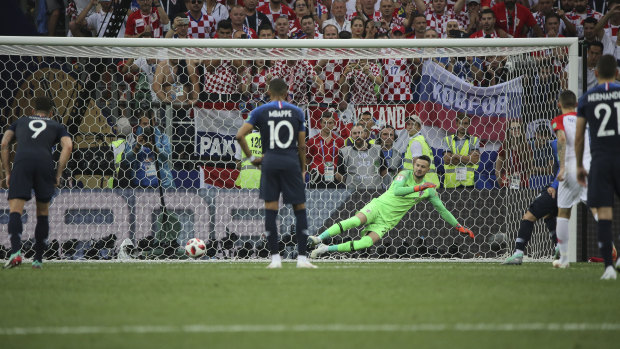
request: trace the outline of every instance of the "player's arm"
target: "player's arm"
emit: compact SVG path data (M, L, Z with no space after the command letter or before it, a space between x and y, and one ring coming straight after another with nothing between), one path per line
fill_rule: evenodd
M56 185L58 185L63 172L71 155L72 149L73 144L71 138L68 136L62 136L60 142L62 149L58 162L56 174Z
M584 141L584 137L586 125L586 119L583 117L578 117L577 119L575 141L575 149L577 164L577 177L578 181L582 186L586 186L586 178L587 174L588 174L583 165Z
M306 131L300 131L298 134L298 155L300 163L302 174L305 179L306 167L306 155L307 149L305 139L306 135Z
M566 142L566 136L564 130L556 130L557 144L559 164L559 170L557 176L558 181L564 181L565 165Z
M431 188L427 192L428 198L431 203L435 209L440 215L442 219L459 231L459 233L466 234L470 236L468 237L474 238L474 233L470 230L466 228L459 224L455 217L452 215L450 211L446 209L438 195L436 190Z
M253 129L253 125L249 123L244 123L238 131L235 137L241 148L246 157L252 157L252 154L250 149L245 138L251 131Z
M411 186L407 185L407 178L412 175L410 171L406 170L400 172L395 178L391 185L393 191L396 196L404 196L416 192L422 191L429 188L433 188L436 186L432 183L428 182L415 186Z
M1 143L1 152L2 164L5 174L7 188L9 186L10 174L10 158L9 154L10 150L10 145L14 138L14 131L7 129L4 134Z

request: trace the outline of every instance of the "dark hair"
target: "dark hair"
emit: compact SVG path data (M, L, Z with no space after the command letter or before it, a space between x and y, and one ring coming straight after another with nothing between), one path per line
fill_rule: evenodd
M599 78L606 79L610 79L616 77L617 65L617 61L613 55L606 54L601 57L597 65L596 69L598 73Z
M481 18L483 14L491 14L493 18L496 18L495 12L489 8L483 10L480 12L480 16Z
M577 100L576 96L572 91L568 90L563 90L565 91L562 91L559 97L559 101L564 108L573 108L577 106Z
M288 92L288 86L284 80L277 78L279 79L274 79L270 81L269 85L268 90L275 95L280 96L286 96Z
M218 23L217 30L224 29L230 29L232 32L232 24L230 20L231 19L227 19L223 20Z
M351 32L342 30L344 31L342 31L339 32L338 37L341 39L351 39L352 37L352 36Z
M333 112L329 111L326 111L322 113L321 116L322 120L324 118L334 118L334 116Z
M302 20L311 19L314 23L314 17L311 15L306 15L302 17L300 21L300 25L301 23L302 22L304 21Z
M456 117L457 121L458 119L459 121L464 119L465 118L469 118L469 114L468 116L467 113L463 112L457 112Z
M272 26L268 23L264 23L260 25L257 31L257 35L260 36L261 32L267 30L271 31L272 33L276 33L275 32Z
M430 157L429 157L426 155L422 155L418 157L417 157L416 161L419 160L423 160L428 162L430 167L431 161Z
M52 99L46 96L41 96L39 97L35 97L33 102L35 111L39 111L48 113L49 112L53 110L54 106Z
M353 22L356 21L361 21L364 26L365 26L365 22L364 19L358 16L357 16L353 18L352 18L350 22L351 22L351 25L353 25Z
M548 14L545 18L545 24L547 23L550 18L555 18L559 21L557 22L561 22L561 18L558 14L554 13L552 13Z
M598 24L598 20L596 18L592 17L588 17L583 20L583 24L590 23L595 25Z
M590 43L589 44L588 49L594 46L599 47L601 50L601 52L604 51L604 47L602 43L603 42L598 41L594 41Z

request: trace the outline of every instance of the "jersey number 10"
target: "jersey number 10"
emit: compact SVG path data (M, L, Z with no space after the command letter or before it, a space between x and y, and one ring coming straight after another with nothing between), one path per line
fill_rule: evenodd
M290 121L286 120L279 120L277 123L272 120L267 121L270 130L269 149L275 149L276 144L279 149L284 149L288 148L293 140L293 127ZM288 139L284 142L280 139L279 132L284 125L288 130Z

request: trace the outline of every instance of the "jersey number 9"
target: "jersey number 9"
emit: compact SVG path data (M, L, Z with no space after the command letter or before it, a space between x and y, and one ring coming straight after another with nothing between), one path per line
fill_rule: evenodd
M40 133L46 129L47 125L47 123L41 120L32 120L28 125L30 129L34 132L32 136L33 139L37 138L37 137Z

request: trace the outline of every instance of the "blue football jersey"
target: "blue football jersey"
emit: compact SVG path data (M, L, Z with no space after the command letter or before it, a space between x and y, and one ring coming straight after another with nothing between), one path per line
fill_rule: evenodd
M299 133L305 131L305 123L303 111L298 107L286 102L276 101L272 101L257 108L252 111L247 122L255 126L259 129L262 141L263 154L267 156L270 154L292 154L297 156L298 140Z
M612 83L605 83L596 86L587 91L579 100L577 112L577 116L585 118L589 127L590 141L590 147L592 156L606 154L616 154L620 149L620 84Z

